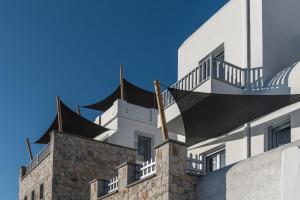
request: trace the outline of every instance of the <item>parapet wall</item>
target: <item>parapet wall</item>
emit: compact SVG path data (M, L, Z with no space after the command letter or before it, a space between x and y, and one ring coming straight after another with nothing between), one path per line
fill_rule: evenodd
M143 200L196 200L196 191L195 191L197 179L199 177L188 175L187 172L187 162L186 157L187 149L184 143L173 141L168 141L155 149L156 169L156 173L146 178L133 182L130 181L132 164L126 163L118 167L118 179L119 187L117 191L101 196L99 192L101 180L95 180L91 182L91 200L97 200L101 199L110 200L119 200L123 199L138 200L136 199Z
M19 187L19 200L24 200L25 196L27 196L27 199L31 199L32 191L35 191L35 199L39 199L40 195L40 191L39 188L42 183L46 189L47 188L44 192L44 200L51 200L52 198L52 178L53 172L52 174L53 164L53 153L52 155L53 148L53 144L51 141L49 144L50 150L50 154L45 157L42 161L40 161L36 167L32 168L32 170L28 172L26 172L26 167L22 166L21 166L20 170Z
M76 137L64 134L54 134L54 138L53 173L53 199L90 200L89 193L90 190L89 183L93 178L98 177L108 178L116 175L115 167L126 161L133 161L136 157L136 151L132 149L84 138Z
M300 140L295 142L256 156L220 170L213 172L202 177L198 180L197 191L197 199L202 200L251 200L255 199L272 200L295 200L299 199L300 193L299 189L300 179L300 150L298 146L300 145Z
M90 189L89 182L96 177L108 178L117 175L115 168L126 161L134 161L136 158L136 150L129 148L110 144L65 133L53 132L51 136L51 153L32 170L27 175L20 178L20 190L19 195L21 200L27 195L27 199L31 199L31 191L36 191L35 199L39 199L39 187L41 183L44 183L44 188L45 200L58 200L62 199L83 200L89 200Z

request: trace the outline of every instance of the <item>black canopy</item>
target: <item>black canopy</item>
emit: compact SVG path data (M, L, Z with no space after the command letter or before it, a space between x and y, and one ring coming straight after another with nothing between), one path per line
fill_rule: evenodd
M124 99L129 103L137 105L148 108L157 108L156 100L155 97L155 93L151 92L148 91L138 87L124 79ZM119 86L114 92L103 100L98 102L91 105L84 106L82 107L98 110L103 112L110 108L112 105L116 100L121 98L121 87Z
M100 126L82 117L76 113L74 112L63 103L60 101L62 124L63 132L71 133L77 135L89 138L93 138L104 132L108 130L107 128ZM48 129L42 136L42 137L37 140L36 143L45 144L49 142L50 140L50 133L54 130L58 130L58 117L56 114L56 116L50 127Z
M206 93L187 91L170 88L168 88L174 98L180 110L185 130L186 142L191 145L202 141L220 136L229 132L237 128L246 123L270 113L284 107L297 102L300 101L300 95L241 95L219 94Z

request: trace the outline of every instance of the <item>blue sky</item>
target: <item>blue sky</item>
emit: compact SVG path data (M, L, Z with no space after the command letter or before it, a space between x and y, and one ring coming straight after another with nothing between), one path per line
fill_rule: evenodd
M119 65L124 63L125 77L129 80L146 89L153 90L153 79L159 79L165 84L170 84L176 82L177 70L177 50L181 43L223 5L228 0L162 0L143 1L139 0L93 0L85 1L47 0L43 1L31 0L0 0L0 90L1 94L0 103L0 132L1 136L0 149L1 164L0 169L0 189L1 199L10 200L18 198L18 166L28 163L28 155L25 144L25 138L29 137L31 141L38 138L43 131L47 129L55 115L55 96L59 95L68 105L74 109L76 104L85 104L92 103L108 95L118 84ZM91 119L95 116L96 112L84 111L84 115ZM36 154L42 146L33 144L33 150Z

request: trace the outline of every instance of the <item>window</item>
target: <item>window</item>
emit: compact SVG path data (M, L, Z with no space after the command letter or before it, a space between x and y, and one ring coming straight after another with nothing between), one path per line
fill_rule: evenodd
M269 145L269 149L273 149L289 143L291 142L291 130L290 121L288 122L286 122L278 126L272 127L270 128L269 137L270 135Z
M220 60L225 60L225 55L224 44L221 45L215 49L212 53L214 57L219 59Z
M31 193L31 200L35 200L35 192L34 189Z
M40 199L44 199L44 185L43 182L40 186Z
M151 159L151 138L146 137L142 136L138 136L138 156L142 158L143 161L146 161Z
M225 153L225 149L222 150L217 152L209 155L206 158L206 170L207 172L211 172L219 169L223 167L225 167L225 158L226 160Z
M222 51L218 52L215 56L217 59L224 60L225 59L225 55L224 48Z

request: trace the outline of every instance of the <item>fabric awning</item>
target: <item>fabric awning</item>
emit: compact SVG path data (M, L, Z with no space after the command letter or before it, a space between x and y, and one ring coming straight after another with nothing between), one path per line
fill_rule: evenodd
M245 124L265 115L284 107L300 101L300 95L240 95L222 94L204 93L180 90L172 88L168 88L175 100L180 110L184 126L186 139L187 144L192 145L202 141L220 136L229 132Z
M132 104L137 105L148 108L153 108L157 109L157 104L156 102L155 93L148 91L138 87L124 79L124 98L127 102ZM121 87L119 86L113 93L104 99L98 102L91 105L83 106L81 107L98 110L103 112L110 108L116 100L121 98Z
M61 110L62 122L63 132L69 133L80 136L90 138L94 138L102 133L103 133L110 130L106 128L98 125L86 119L74 112L69 108L62 102L60 100ZM50 133L54 130L58 130L58 117L56 114L56 116L50 127L48 129L35 143L43 144L47 144L50 140Z

